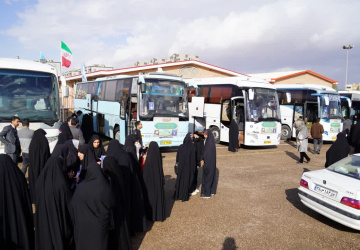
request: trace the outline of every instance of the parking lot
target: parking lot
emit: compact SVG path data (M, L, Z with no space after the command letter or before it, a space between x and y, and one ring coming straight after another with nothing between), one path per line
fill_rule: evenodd
M256 149L252 148L242 148L236 153L229 152L226 145L217 145L217 165L219 176L217 194L210 199L201 199L199 195L192 196L189 202L174 201L173 196L176 177L174 169L176 150L163 152L163 160L166 183L165 187L167 220L150 225L146 233L138 234L132 239L133 249L271 249L359 249L360 236L358 232L336 223L309 209L301 203L297 194L297 189L302 173L310 170L323 169L325 161L325 153L331 144L325 144L320 155L307 154L311 157L311 162L307 164L296 164L299 154L296 149L294 141L282 142L278 147ZM201 182L201 171L199 171L199 182Z

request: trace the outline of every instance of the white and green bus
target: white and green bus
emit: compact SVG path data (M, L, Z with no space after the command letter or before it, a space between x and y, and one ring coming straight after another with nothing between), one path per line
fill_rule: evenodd
M238 125L240 143L247 146L260 146L277 145L280 143L281 129L281 121L278 97L275 87L267 81L253 77L239 76L241 77L221 77L190 79L186 80L189 87L189 105L190 129L195 130L209 129L213 133L217 143L224 142L229 142L229 128L231 120L234 119Z

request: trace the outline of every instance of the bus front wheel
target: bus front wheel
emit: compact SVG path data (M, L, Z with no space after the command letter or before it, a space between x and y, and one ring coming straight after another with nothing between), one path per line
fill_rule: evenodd
M209 128L213 134L214 136L215 141L218 145L220 142L220 131L218 127L214 126Z
M113 139L118 140L120 143L120 135L119 126L118 126L114 128L113 133Z
M281 138L282 140L286 140L291 138L291 131L289 127L284 125L281 128Z

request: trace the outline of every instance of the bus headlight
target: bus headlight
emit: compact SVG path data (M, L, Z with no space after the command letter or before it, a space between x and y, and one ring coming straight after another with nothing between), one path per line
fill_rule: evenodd
M331 129L330 127L330 132L334 132L332 127Z
M281 134L278 134L277 138L280 139L281 138Z

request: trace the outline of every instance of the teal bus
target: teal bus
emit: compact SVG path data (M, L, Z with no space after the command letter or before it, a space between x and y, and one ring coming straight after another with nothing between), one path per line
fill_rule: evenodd
M94 132L119 140L120 143L124 143L127 135L134 133L136 121L141 121L143 127L141 131L144 147L151 141L156 141L160 147L178 146L182 144L184 138L188 131L189 123L187 106L187 91L185 83L182 78L175 75L160 73L157 72L144 75L123 75L99 78L94 81L77 83L74 104L74 110L80 110L85 114L91 114L93 118L93 122Z

